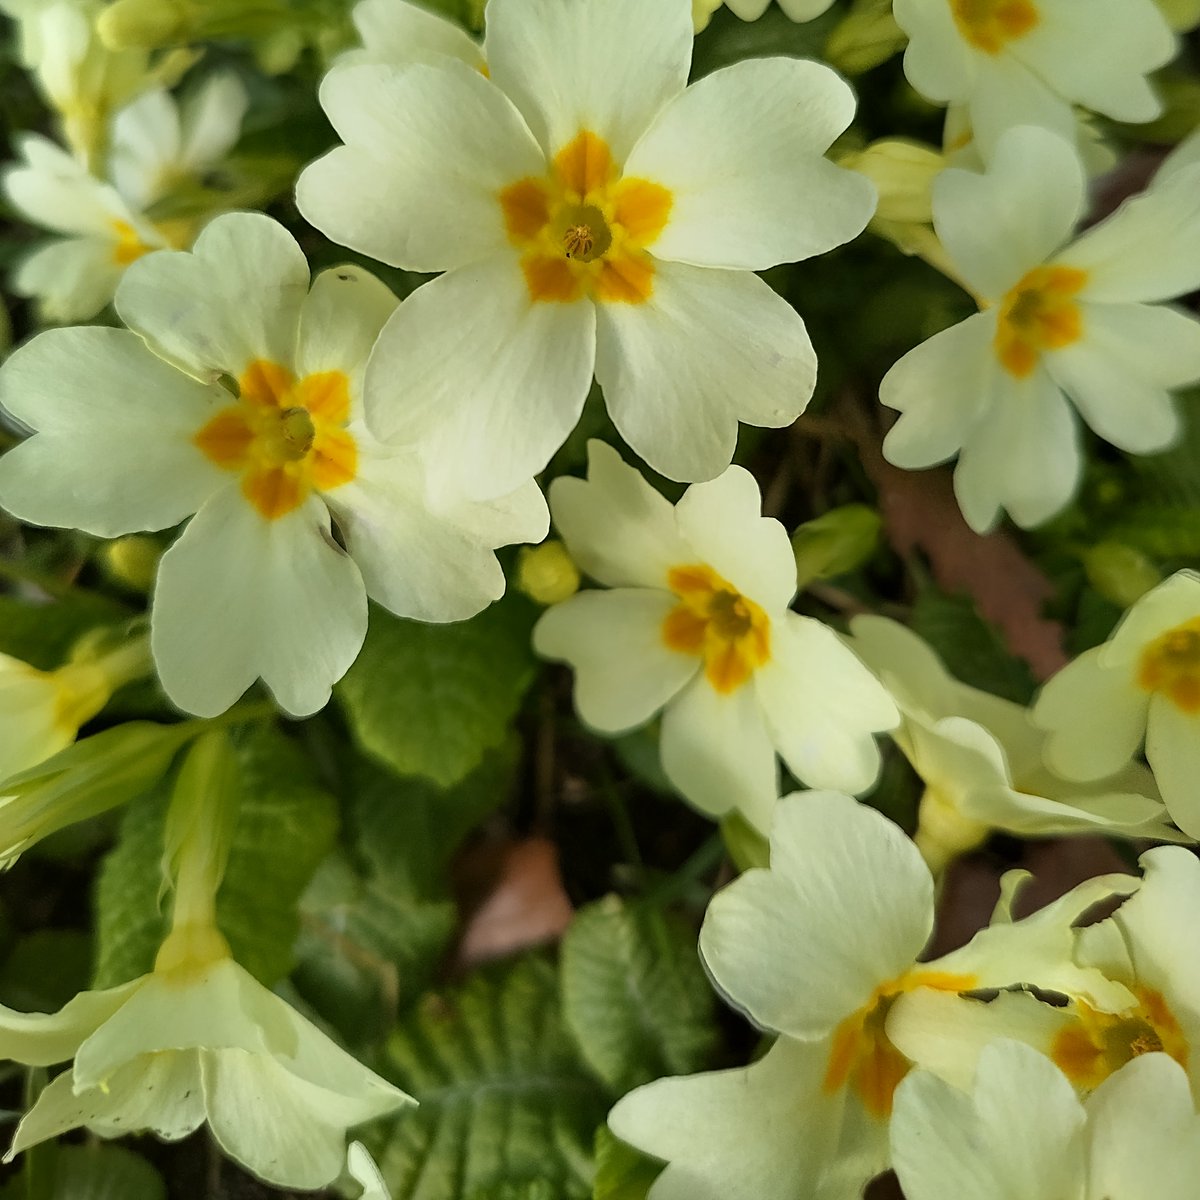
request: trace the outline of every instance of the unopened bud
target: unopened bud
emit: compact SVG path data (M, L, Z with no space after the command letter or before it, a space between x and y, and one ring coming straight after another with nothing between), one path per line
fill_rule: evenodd
M846 17L833 29L826 44L824 56L829 63L842 72L852 75L863 73L885 62L905 46L908 38L892 16L892 0L856 0Z
M152 49L188 40L191 33L192 15L188 5L178 0L117 0L99 15L96 26L99 36L107 48L113 51L137 49Z
M1089 550L1084 557L1084 565L1089 582L1104 598L1123 608L1129 608L1142 596L1161 582L1162 574L1139 550L1119 542L1101 542Z
M106 544L103 553L103 566L113 581L133 591L147 593L153 584L162 550L155 539L142 535L131 535Z
M1186 32L1200 25L1200 0L1155 0L1158 7L1172 29L1178 32Z
M945 166L945 156L933 147L919 142L898 138L877 140L864 149L841 158L838 164L866 176L875 184L879 197L875 218L888 222L927 223L932 221L932 186L935 178Z
M830 511L819 517L800 526L791 537L797 566L797 583L800 588L816 579L832 578L848 573L865 563L876 550L882 522L878 513L867 505L851 504Z
M551 540L538 546L522 548L518 557L517 574L517 588L536 603L547 606L566 600L578 590L580 582L580 572L561 541Z

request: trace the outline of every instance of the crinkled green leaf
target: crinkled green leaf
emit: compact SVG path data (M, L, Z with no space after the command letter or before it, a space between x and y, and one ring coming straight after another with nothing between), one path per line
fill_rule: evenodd
M528 638L537 612L521 596L510 596L468 621L443 626L399 619L375 607L363 651L335 691L361 748L402 775L421 775L445 787L460 781L478 766L486 751L502 743L534 674L535 664Z
M346 802L348 852L324 862L302 902L303 930L295 981L302 994L353 1043L380 1038L394 1022L400 1009L428 987L457 925L457 911L450 898L446 864L466 833L509 796L520 747L512 737L499 748L488 752L476 770L452 788L442 790L422 778L401 778L360 759L349 770L351 793Z
M605 1124L597 1130L595 1144L596 1172L592 1200L645 1200L649 1189L664 1169L663 1164L641 1153L618 1139Z
M550 1183L556 1200L584 1200L591 1195L593 1134L608 1108L609 1097L582 1062L561 1017L557 973L545 959L535 956L475 974L461 989L428 995L394 1033L387 1048L387 1074L418 1099L420 1106L398 1118L377 1160L396 1200L459 1200L509 1185Z
M273 983L290 969L299 925L298 898L333 843L337 827L336 807L330 796L312 783L312 766L302 749L271 726L246 729L236 741L242 796L226 874L218 898L218 920L239 962L266 984ZM95 987L110 987L149 970L166 930L169 903L160 904L165 796L162 789L131 807L123 819L117 845L104 861L97 886L98 958Z
M1026 703L1032 698L1036 685L1028 664L1011 653L995 628L980 616L972 600L965 595L947 596L930 586L919 593L912 615L912 628L931 645L954 676L963 682L1019 703Z
M690 1073L706 1066L716 1041L713 994L698 957L696 931L652 906L627 904L614 894L579 910L563 940L561 966L564 1017L586 1061L618 1095L662 1075Z

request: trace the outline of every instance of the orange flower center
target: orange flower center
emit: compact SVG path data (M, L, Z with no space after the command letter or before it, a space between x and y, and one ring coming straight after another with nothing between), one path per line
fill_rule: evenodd
M975 47L993 55L1000 53L1008 43L1025 36L1039 23L1040 17L1037 8L1028 0L950 0L950 7L956 24L963 37Z
M1188 714L1200 713L1200 616L1185 622L1169 630L1154 640L1143 650L1139 664L1138 684L1144 691L1166 695L1176 707Z
M671 650L703 657L708 682L721 694L730 694L747 681L756 669L770 658L770 621L760 607L737 591L707 565L676 567L668 571L668 586L681 600L664 621L662 632L664 642Z
M356 478L357 448L354 439L343 427L349 418L349 380L339 370L315 373L297 381L288 368L265 360L254 360L239 379L239 401L219 412L194 436L194 443L214 464L242 475L242 490L248 501L267 519L280 518L302 505L312 491L328 491Z
M1078 340L1083 334L1082 313L1074 298L1087 282L1087 272L1069 267L1039 267L1027 273L1006 295L1001 302L994 346L1002 365L1017 378L1027 378L1035 369L1043 352L1062 348Z
M606 142L595 134L584 130L555 156L548 179L525 178L500 191L499 198L509 239L521 252L521 266L532 301L573 302L585 296L603 302L642 303L652 294L655 267L645 248L657 238L667 223L673 200L668 189L641 179L621 178Z
M830 1055L822 1087L829 1096L846 1087L853 1088L867 1112L878 1119L887 1119L891 1113L895 1090L910 1068L910 1062L892 1043L886 1033L886 1020L892 1006L900 995L922 987L954 993L969 991L978 984L973 976L913 969L898 978L879 986L865 1005L840 1023L834 1033Z
M1136 1057L1150 1052L1164 1052L1186 1068L1189 1055L1189 1047L1178 1022L1160 993L1148 988L1134 985L1131 989L1137 998L1137 1006L1117 1015L1100 1012L1079 1001L1075 1006L1076 1022L1059 1032L1051 1047L1050 1056L1076 1087L1087 1090L1095 1088L1114 1072Z

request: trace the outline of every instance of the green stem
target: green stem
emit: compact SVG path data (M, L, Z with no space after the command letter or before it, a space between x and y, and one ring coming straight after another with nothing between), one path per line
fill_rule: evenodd
M713 834L693 852L679 869L659 882L645 897L647 903L654 905L665 905L685 895L700 879L718 866L725 856L725 848L721 836L719 832Z
M620 846L624 857L636 870L640 878L644 870L644 861L637 843L636 835L625 801L613 779L607 765L603 764L601 790L609 809Z

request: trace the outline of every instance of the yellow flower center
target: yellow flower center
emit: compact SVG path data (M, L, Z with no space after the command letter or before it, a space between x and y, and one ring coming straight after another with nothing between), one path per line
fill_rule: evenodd
M1180 710L1189 714L1200 713L1200 616L1173 628L1151 642L1143 651L1140 659L1137 681L1142 690L1165 695Z
M1001 302L994 346L1001 363L1011 374L1019 378L1028 377L1035 369L1043 352L1062 348L1076 342L1083 334L1082 313L1074 298L1087 282L1088 272L1068 267L1039 267L1027 273L1005 296Z
M146 254L164 248L162 244L152 245L147 243L129 222L114 218L109 222L115 239L112 252L115 263L123 267L129 265ZM194 226L192 221L180 219L159 223L154 227L170 248L182 249L191 243Z
M681 601L664 620L662 631L663 641L671 650L703 657L706 676L714 689L721 694L730 694L747 681L755 669L767 662L770 656L770 621L762 609L735 589L705 564L672 568L668 573L668 587Z
M585 129L555 156L548 179L525 178L500 191L499 197L509 241L520 250L522 269L532 301L573 302L585 296L604 302L642 303L652 294L655 267L646 249L663 231L673 202L670 190L642 179L621 178L606 142Z
M1000 53L1007 44L1028 34L1039 23L1040 17L1037 8L1028 0L950 0L950 8L959 31L970 44L992 55Z
M243 495L266 519L276 519L300 507L312 491L328 491L356 478L357 448L354 439L343 427L349 418L349 380L339 371L318 372L297 381L288 368L263 359L252 362L239 380L239 402L218 412L193 439L198 448L217 466L241 473Z
M1074 1085L1090 1091L1135 1057L1152 1052L1164 1052L1186 1068L1190 1049L1178 1022L1160 993L1148 988L1134 985L1131 989L1138 1001L1136 1006L1118 1015L1100 1012L1079 1001L1074 1008L1076 1021L1058 1033L1051 1047L1050 1056Z
M900 995L923 987L957 993L972 990L978 983L973 976L931 971L914 968L896 979L879 986L865 1005L840 1023L834 1033L822 1089L829 1096L847 1087L854 1089L869 1115L881 1120L890 1117L895 1090L910 1068L910 1061L895 1047L886 1034L886 1020L892 1006Z

